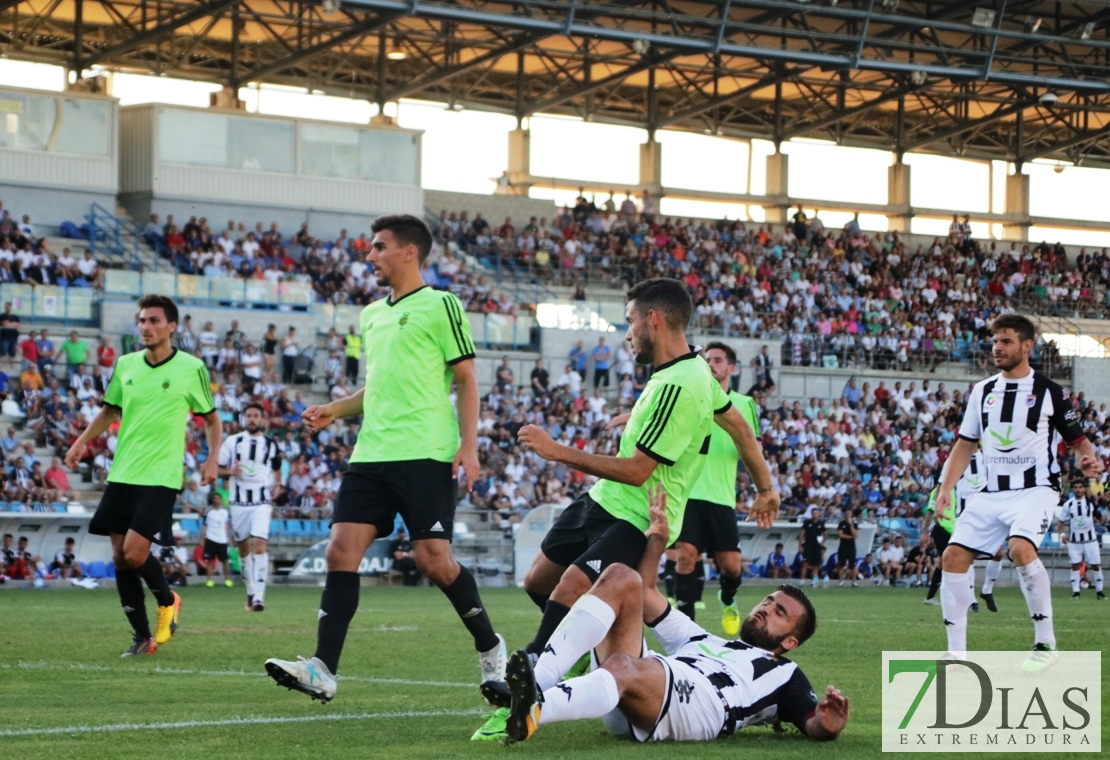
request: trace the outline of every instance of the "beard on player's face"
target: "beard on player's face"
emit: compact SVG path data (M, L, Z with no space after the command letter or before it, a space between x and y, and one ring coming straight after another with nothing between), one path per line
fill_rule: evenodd
M261 428L261 423L252 420L248 420L246 424L246 428L248 432L253 435L259 432Z
M773 651L779 648L782 642L792 634L788 633L777 636L767 631L765 617L761 617L758 613L753 613L744 619L740 631L740 640L753 646L769 651Z

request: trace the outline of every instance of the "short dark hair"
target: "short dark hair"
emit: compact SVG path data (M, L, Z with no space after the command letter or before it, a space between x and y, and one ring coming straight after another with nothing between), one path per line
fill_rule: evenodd
M260 403L256 402L250 402L243 407L243 414L245 415L246 412L251 409L257 409L262 416L265 417L265 411L263 407Z
M783 548L784 545L781 543L776 543L775 547L776 549L781 548Z
M729 365L736 365L737 361L737 356L735 351L732 347L725 343L720 341L710 341L705 347L704 351L707 352L713 349L720 350L725 353Z
M430 253L433 241L431 233L425 223L417 217L409 214L384 215L375 219L371 226L371 231L376 234L385 230L390 230L397 241L403 246L411 244L416 246L420 263L424 262Z
M8 539L13 538L13 535L9 533L5 533L3 536L3 538Z
M791 584L781 584L778 589L788 596L796 600L803 606L805 614L796 624L793 634L798 641L799 646L807 641L815 632L817 625L816 611L807 596L799 586Z
M627 293L627 300L636 302L636 308L640 315L645 315L652 309L659 311L663 316L668 326L673 330L685 330L689 323L692 311L692 301L684 285L677 280L668 278L652 278L636 284Z
M75 539L72 537L67 537L65 541L65 544L70 544L75 543Z
M137 304L140 310L151 308L161 308L166 318L167 322L177 323L179 314L177 306L171 298L158 294L148 294L143 296L139 299Z
M29 540L27 536L20 536L18 540L21 541L27 541Z
M990 324L990 330L992 335L1002 330L1011 329L1018 335L1020 341L1032 341L1035 339L1036 327L1030 319L1022 315L1014 313L1000 315Z

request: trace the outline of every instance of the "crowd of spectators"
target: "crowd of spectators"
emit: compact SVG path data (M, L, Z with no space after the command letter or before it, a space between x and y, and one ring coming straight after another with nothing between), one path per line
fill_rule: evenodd
M47 238L38 236L29 216L24 214L18 222L0 200L0 285L5 283L87 288L97 287L101 282L102 266L88 249L76 254L68 247L62 247L60 252L53 250Z

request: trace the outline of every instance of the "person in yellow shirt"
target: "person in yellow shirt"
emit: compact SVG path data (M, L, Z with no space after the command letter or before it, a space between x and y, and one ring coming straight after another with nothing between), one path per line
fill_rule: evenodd
M346 371L346 376L350 382L355 383L358 376L362 339L353 324L349 326L349 332L345 339Z

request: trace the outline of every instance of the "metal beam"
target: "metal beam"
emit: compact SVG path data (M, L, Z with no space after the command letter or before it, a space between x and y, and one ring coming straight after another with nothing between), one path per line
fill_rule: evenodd
M562 104L573 99L589 94L612 84L622 81L631 76L670 61L680 56L679 52L674 52L658 57L646 57L638 63L634 64L601 79L585 82L570 91L558 92L547 98L533 102L526 110L526 114L530 114L540 112Z
M523 49L532 45L549 35L541 33L528 33L517 35L504 45L464 62L446 67L432 70L422 77L395 89L386 94L386 101L392 101L456 76L459 74Z
M1079 134L1069 139L1022 154L1021 159L1025 162L1089 142L1110 134L1110 123L1096 130Z
M258 80L289 67L302 60L328 51L353 39L381 28L403 16L402 12L375 16L315 44L301 49L282 58L264 65L258 68L241 73L232 86L240 86L244 81Z
M801 135L808 131L819 129L832 125L847 118L863 113L893 100L897 100L919 88L912 85L904 85L888 91L873 99L847 109L839 109L834 113L813 122L801 123L782 134L785 141Z
M150 43L161 40L180 28L207 16L219 13L240 0L211 0L206 3L202 3L166 22L144 31L120 43L101 50L85 59L83 66L87 67Z
M1034 98L1026 98L1012 105L999 107L992 113L974 120L960 123L954 126L913 141L903 146L904 152L910 152L929 144L947 139L978 128L998 120L1021 112L1036 105L1038 100Z

